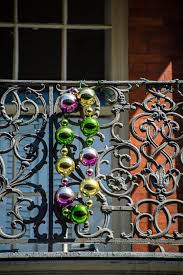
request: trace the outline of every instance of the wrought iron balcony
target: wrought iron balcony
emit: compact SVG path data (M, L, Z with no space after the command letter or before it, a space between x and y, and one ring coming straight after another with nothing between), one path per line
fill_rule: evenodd
M72 251L85 245L84 250L92 246L92 250L105 251L141 251L140 245L148 245L153 252L157 249L171 251L171 247L178 252L183 243L183 214L182 177L183 151L182 146L183 128L182 103L183 89L183 81L177 80L162 82L141 80L137 81L64 81L60 82L50 81L2 81L0 83L0 102L1 106L0 127L0 193L1 214L0 223L0 241L2 252L6 249L22 251ZM93 147L97 151L96 160L91 164L92 155L84 163L83 156L87 147ZM77 103L73 110L66 108L74 103L66 101L66 107L62 106L63 95L71 95L76 98ZM72 137L64 130L62 135L55 139L55 133L64 128L72 129L74 133ZM67 162L62 165L59 161L64 157L74 160L75 169L71 167ZM86 87L91 87L95 94L88 94ZM72 200L65 204L59 200L68 198ZM91 182L83 182L86 178L95 180ZM73 198L68 194L68 190L74 193ZM93 125L91 119L100 125ZM85 125L86 119L90 120L89 124ZM77 205L81 207L77 212Z

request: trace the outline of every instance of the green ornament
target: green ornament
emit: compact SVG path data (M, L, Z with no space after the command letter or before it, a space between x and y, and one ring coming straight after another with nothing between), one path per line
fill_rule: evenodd
M67 119L63 119L61 122L62 127L63 126L67 126L68 124L68 120Z
M87 207L85 205L81 204L78 204L74 206L71 211L70 216L71 219L73 223L78 224L82 224L86 222L89 216L89 212Z
M86 144L89 146L91 146L92 145L94 141L92 137L88 137L86 140Z
M73 130L71 128L67 127L61 127L57 129L56 134L56 139L58 143L65 145L71 144L75 136Z
M90 137L96 134L99 130L99 122L95 119L91 117L86 117L81 123L81 129L84 135Z
M61 210L60 214L61 214L60 218L65 220L65 222L72 223L71 218L70 220L70 215L72 207L72 205L68 205L67 207L61 208Z
M69 209L64 207L62 210L62 214L64 217L68 217L70 212Z

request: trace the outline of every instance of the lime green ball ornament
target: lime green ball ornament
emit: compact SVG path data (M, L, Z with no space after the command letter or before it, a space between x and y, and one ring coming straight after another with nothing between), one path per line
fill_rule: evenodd
M89 146L91 146L92 145L94 141L92 137L88 137L86 140L86 144Z
M65 208L62 209L62 215L67 218L69 216L70 210L69 209L65 207Z
M72 129L68 127L68 123L69 123L67 119L63 119L61 122L61 127L58 128L55 134L56 141L61 144L64 145L66 145L71 144L75 136L73 131Z
M99 130L100 126L99 127L99 122L94 118L90 117L86 117L81 123L81 129L84 135L90 137L96 134Z
M61 127L57 129L56 134L56 141L61 144L66 145L71 144L74 139L75 136L73 130L70 128L66 126L67 127Z
M73 223L78 224L82 224L86 222L89 216L89 212L87 207L85 205L81 204L78 204L74 206L71 211L70 216L71 219Z
M64 220L66 220L64 221L68 223L72 223L72 222L70 218L70 215L72 207L72 205L68 205L67 207L61 208L60 216L61 214L60 218Z

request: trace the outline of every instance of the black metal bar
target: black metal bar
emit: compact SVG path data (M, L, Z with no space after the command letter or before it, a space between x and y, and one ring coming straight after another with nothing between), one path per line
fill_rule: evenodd
M53 110L54 112L53 86L49 86L49 235L48 250L49 252L52 251L53 245L52 246L53 232Z

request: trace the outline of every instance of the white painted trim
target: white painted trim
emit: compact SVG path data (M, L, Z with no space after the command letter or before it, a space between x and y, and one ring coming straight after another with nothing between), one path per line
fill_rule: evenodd
M46 23L18 23L17 26L19 28L23 28L40 29L80 29L97 30L101 30L112 29L112 27L111 25L89 24L91 25L85 24L81 24L83 25L77 24L70 24L64 25L66 24ZM0 29L1 27L5 28L14 27L15 24L13 23L5 23L1 22L0 25Z
M112 73L111 78L114 80L127 80L128 78L128 0L112 0Z
M62 14L63 18L64 28L60 31L62 31L62 35L61 52L61 79L63 80L67 80L67 28L66 30L67 22L68 8L68 4L67 0L63 0L62 4L63 12Z
M111 80L128 80L128 0L112 0L112 39L111 62ZM128 234L131 230L130 226L131 216L130 212L124 212L116 212L112 217L112 229L114 227L115 237L120 238L121 231L126 231ZM117 129L119 135L122 139L126 140L128 139L129 125L129 116L127 111L121 113L120 117L120 121L123 125L123 128ZM130 251L130 245L118 244L119 245L112 244L112 251L125 251L123 250ZM118 167L118 161L115 157L112 161L112 168ZM121 205L121 201L117 201L114 197L113 202L114 205ZM128 99L128 94L125 94L127 101ZM127 149L124 153L128 153Z

